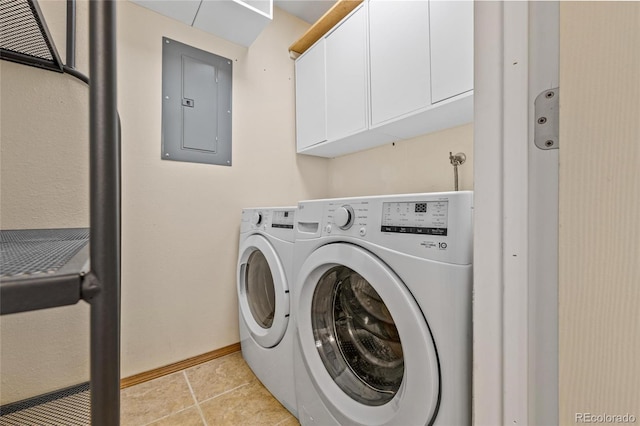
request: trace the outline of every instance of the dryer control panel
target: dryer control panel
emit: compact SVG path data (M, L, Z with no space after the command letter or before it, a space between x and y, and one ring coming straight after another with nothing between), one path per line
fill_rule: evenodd
M278 207L276 208L246 208L242 210L240 229L240 233L264 233L281 239L285 241L293 241L295 236L294 231L294 224L296 207Z
M275 228L294 229L294 210L274 210L272 219L271 223L271 227Z

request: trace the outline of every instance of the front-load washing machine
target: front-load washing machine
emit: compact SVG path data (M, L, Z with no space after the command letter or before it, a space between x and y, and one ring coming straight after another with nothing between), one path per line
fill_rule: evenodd
M294 269L296 280L292 289L294 317L297 326L294 354L298 415L301 425L469 425L471 421L472 318L472 192L455 192L305 201L299 203L295 224L296 230Z
M266 388L279 400L282 405L296 416L297 411L294 382L293 351L293 339L294 329L290 316L290 295L289 290L291 285L294 236L294 223L295 207L265 208L243 209L240 229L239 252L237 270L237 286L239 305L239 325L242 354L246 362Z

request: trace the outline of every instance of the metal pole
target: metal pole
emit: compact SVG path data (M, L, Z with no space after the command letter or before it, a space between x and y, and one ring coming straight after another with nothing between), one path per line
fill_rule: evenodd
M91 384L92 426L119 425L120 400L119 393L120 371L120 153L117 111L116 58L116 0L95 0L90 2L90 152L90 219L91 223L90 240L91 275L96 291L90 299L91 307Z
M75 58L76 36L76 0L67 0L66 5L67 16L66 21L67 26L66 29L66 66L71 68L75 68Z

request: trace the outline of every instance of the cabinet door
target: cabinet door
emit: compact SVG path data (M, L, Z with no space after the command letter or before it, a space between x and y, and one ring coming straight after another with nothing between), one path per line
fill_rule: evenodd
M367 129L367 86L366 17L366 10L363 4L337 27L326 36L326 74L327 96L327 140L335 140Z
M431 0L430 5L431 57L432 102L435 103L473 89L473 1L455 1Z
M326 112L325 51L325 42L322 38L318 43L313 46L303 55L296 60L295 64L296 86L296 121L297 151L327 140L327 134L326 125L327 121Z
M371 126L379 124L430 105L429 30L429 3L425 1L371 0L369 4L369 34L371 93Z

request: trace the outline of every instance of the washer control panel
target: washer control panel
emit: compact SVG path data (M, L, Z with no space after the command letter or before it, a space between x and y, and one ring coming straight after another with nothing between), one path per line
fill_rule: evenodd
M344 230L349 229L353 225L354 219L354 209L349 205L347 204L337 208L334 213L334 218L335 224L339 227Z
M349 203L331 202L327 205L324 213L323 228L325 234L346 235L361 236L365 235L369 217L369 202L356 202Z
M448 201L402 201L400 202L383 202L382 207L381 232L402 233L447 236L448 208Z
M470 264L472 257L473 194L468 191L452 192L413 194L404 194L385 196L357 197L337 199L312 200L300 202L296 215L301 218L296 230L298 239L312 239L320 237L330 237L332 241L345 241L357 244L362 242L398 252L426 259L459 264ZM315 224L315 231L305 231L303 231Z

